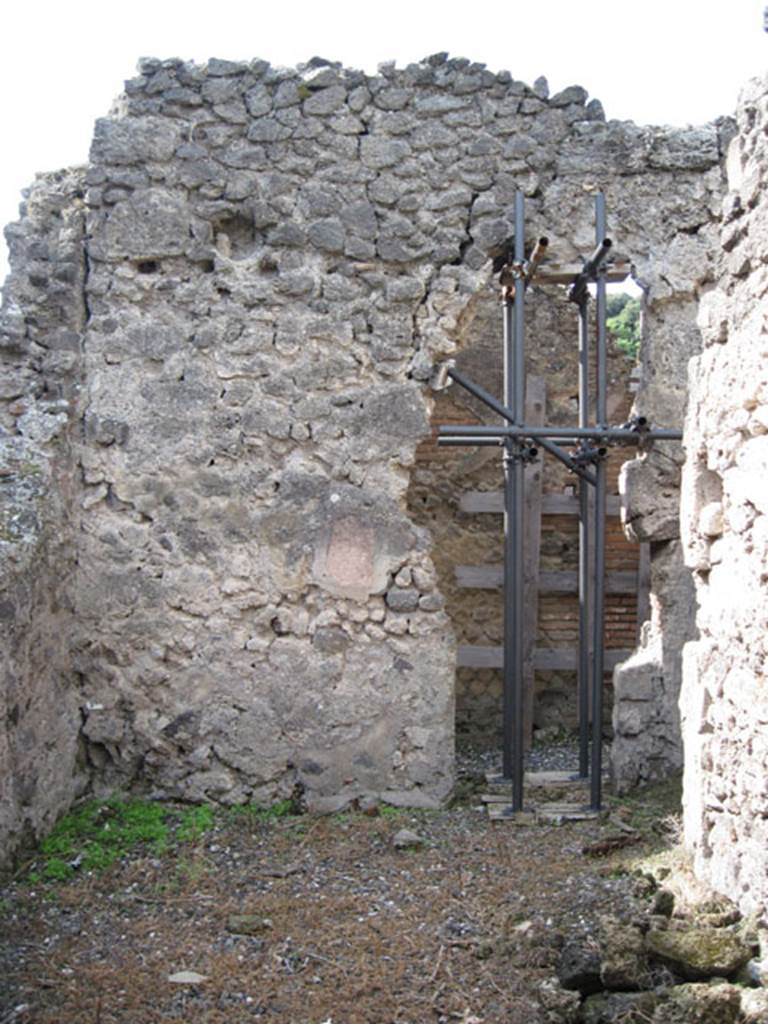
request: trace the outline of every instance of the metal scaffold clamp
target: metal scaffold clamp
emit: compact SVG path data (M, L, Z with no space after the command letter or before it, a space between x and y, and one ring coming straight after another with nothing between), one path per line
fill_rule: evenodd
M502 302L513 302L517 293L517 285L522 285L524 291L532 283L539 268L547 253L549 242L548 237L542 236L537 241L530 255L522 260L515 258L511 240L505 242L502 253L494 259L493 268L494 273L499 272L499 280L502 290Z
M539 452L537 447L521 438L510 438L504 443L503 450L503 463L515 463L519 462L525 465L530 465L538 459Z
M587 468L596 464L607 456L607 447L594 445L591 441L583 440L570 454L575 466L582 468Z
M578 305L585 303L589 296L588 286L592 283L596 283L600 277L604 275L606 268L605 264L613 246L612 239L604 238L599 243L591 255L584 263L583 269L574 279L568 291L568 299Z

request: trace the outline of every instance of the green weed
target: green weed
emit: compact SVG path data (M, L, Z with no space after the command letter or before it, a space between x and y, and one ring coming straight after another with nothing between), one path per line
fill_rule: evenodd
M39 866L28 875L30 882L64 882L78 870L101 872L134 851L144 850L158 856L166 851L172 839L181 844L197 840L213 826L214 814L209 806L194 806L183 811L154 802L136 799L123 799L115 797L105 801L92 800L71 811L61 819L40 846Z
M229 817L234 820L243 819L265 822L272 820L295 816L297 812L295 803L292 799L288 798L267 806L256 804L244 804L231 807L226 812Z
M185 857L181 858L176 866L173 879L172 888L177 891L182 891L186 888L197 885L208 873L208 866L206 862L198 857L194 857L189 858Z
M403 814L408 813L408 809L384 803L379 805L379 815L383 817L395 817Z
M214 812L208 805L199 805L188 809L183 813L180 825L176 833L177 839L181 842L195 841L212 828L214 823Z

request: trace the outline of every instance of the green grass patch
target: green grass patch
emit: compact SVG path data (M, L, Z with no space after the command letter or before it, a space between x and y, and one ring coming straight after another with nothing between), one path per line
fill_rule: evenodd
M295 803L292 799L288 798L267 806L251 803L238 805L228 808L226 813L231 819L236 820L244 819L254 821L268 822L273 820L296 816L298 812Z
M676 774L666 780L645 786L621 797L611 797L607 800L613 808L619 811L628 823L640 830L647 829L658 832L666 832L664 825L666 819L680 815L682 808L682 775Z
M408 809L385 803L379 804L379 815L383 817L394 817L408 813Z
M28 877L31 882L63 882L72 877L77 870L101 872L129 854L142 850L158 855L164 853L172 842L183 844L197 840L214 825L214 813L210 807L203 805L182 810L155 802L136 799L121 799L116 797L105 801L88 801L65 815L40 845L37 866Z
M606 801L613 813L638 832L642 839L642 856L667 851L679 845L682 814L682 775L675 775L667 780L647 785L621 797L609 796ZM621 859L627 864L633 864L636 859L634 853L629 853Z
M214 813L211 807L207 805L198 805L190 808L183 812L180 824L175 837L181 842L196 841L212 828L214 824Z

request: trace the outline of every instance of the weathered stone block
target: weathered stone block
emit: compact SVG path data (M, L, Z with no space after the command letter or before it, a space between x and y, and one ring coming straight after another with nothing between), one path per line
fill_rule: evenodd
M650 956L656 961L670 967L679 975L689 980L696 981L714 977L731 977L751 958L751 949L736 935L723 929L688 928L669 930L652 929L646 936L646 942Z
M315 92L302 102L304 113L308 115L329 115L333 113L344 104L347 96L347 89L341 85L332 85Z
M91 256L100 260L143 259L181 255L189 249L191 244L191 227L194 219L189 209L181 198L166 190L157 188L140 192L117 204L103 217L90 249Z
M740 1008L740 991L735 986L722 984L709 985L699 984L687 984L673 987L665 992L652 1018L655 1024L735 1024L741 1019Z
M170 161L181 142L181 132L179 126L170 119L149 116L131 119L103 118L96 121L90 155L91 162L132 166L146 162L163 162Z

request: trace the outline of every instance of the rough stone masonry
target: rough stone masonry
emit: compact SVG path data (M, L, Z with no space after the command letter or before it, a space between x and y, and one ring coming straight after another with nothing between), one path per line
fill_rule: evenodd
M110 115L97 123L88 167L38 178L8 235L12 261L2 309L2 533L0 537L4 716L0 725L0 847L6 857L27 836L40 835L77 792L139 785L154 795L194 800L267 801L300 787L310 807L329 810L366 795L410 805L436 805L451 792L453 757L454 643L432 563L430 534L407 515L405 498L415 447L428 430L432 365L458 349L462 313L492 283L490 253L510 235L513 193L526 192L532 233L549 235L558 258L569 262L594 247L593 192L605 190L616 252L631 259L646 296L647 353L638 411L667 426L682 412L684 361L700 347L695 318L699 290L713 278L723 186L722 156L733 126L728 121L680 130L606 121L601 105L576 85L550 97L543 79L532 88L504 73L440 54L400 70L385 64L374 77L317 59L291 70L253 62L144 60ZM676 555L679 447L641 459L628 488L632 530L654 541L654 579L662 581ZM657 727L657 692L671 705L679 683L679 649L690 634L690 607L674 610L660 596L657 608L675 626L650 657L643 690L619 706L618 732L634 743ZM628 760L635 777L654 776L681 758L673 744L645 771L646 755Z
M681 700L685 754L685 839L694 856L697 873L749 911L764 913L768 903L768 691L765 684L768 647L768 309L765 298L768 293L768 80L754 80L742 93L737 115L739 132L728 150L728 192L725 199L716 287L703 300L699 319L705 350L691 363L682 513L686 559L696 583L698 639L685 647L684 687Z

